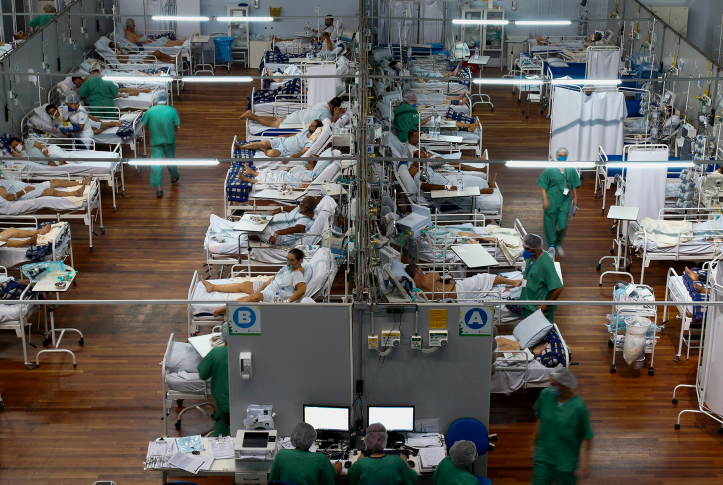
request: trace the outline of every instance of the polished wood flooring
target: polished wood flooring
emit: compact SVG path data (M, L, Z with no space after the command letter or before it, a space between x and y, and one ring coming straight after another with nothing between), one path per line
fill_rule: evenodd
M147 441L162 435L160 365L171 332L184 339L186 331L186 308L182 306L129 305L62 308L57 311L58 326L74 326L84 331L85 345L80 347L74 334L66 335L61 346L77 352L78 368L73 368L67 355L43 355L41 367L28 372L24 367L18 338L4 330L0 342L0 391L6 407L0 414L0 481L3 485L38 484L90 484L99 479L114 480L118 485L159 483L159 475L142 469ZM673 429L678 411L693 404L691 392L682 392L678 406L670 404L674 385L694 382L697 353L693 350L690 361L672 362L678 343L679 320L672 319L656 350L655 376L619 365L617 374L609 374L610 354L604 324L609 307L582 307L558 309L558 323L573 353L580 394L588 406L596 435L593 446L592 475L584 484L723 484L723 442L712 419L686 416L679 432ZM94 238L95 251L88 252L86 227L73 223L75 264L80 273L78 284L64 299L185 299L193 271L203 271L203 239L210 213L222 213L222 182L227 167L181 169L181 182L173 187L164 173L165 196L158 200L149 186L149 170L126 172L126 197L118 197L118 212L113 213L107 187L103 195L105 234ZM228 157L233 134L243 135L243 124L237 121L246 103L250 86L188 86L176 105L183 123L178 136L177 157ZM600 210L600 201L593 198L593 177L584 178L579 197L580 207L564 245L568 256L561 258L565 283L564 300L611 300L612 277L598 287L597 260L609 253L611 239L610 224ZM489 475L497 485L530 483L529 439L535 417L531 409L539 390L522 390L508 396L492 396L491 431L499 434L497 449L489 454ZM527 120L509 90L490 90L496 111L477 109L484 126L484 144L493 159L539 159L547 157L549 124L537 110ZM518 217L528 231L541 232L542 215L536 170L508 170L500 166L498 183L505 197L505 227ZM644 280L655 287L657 299L662 299L667 264L651 263ZM185 414L183 433L208 432L212 422L195 411ZM197 483L231 483L231 481L194 479ZM639 279L640 264L636 261L633 270ZM42 347L37 332L33 343ZM37 351L29 347L31 360Z

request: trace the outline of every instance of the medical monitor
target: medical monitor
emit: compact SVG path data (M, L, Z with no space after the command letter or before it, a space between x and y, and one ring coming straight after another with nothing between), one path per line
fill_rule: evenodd
M303 405L303 421L311 425L318 431L333 431L350 432L350 407L315 405Z
M403 432L414 432L415 406L368 406L368 417L367 424L370 425L376 423L382 423L388 431Z

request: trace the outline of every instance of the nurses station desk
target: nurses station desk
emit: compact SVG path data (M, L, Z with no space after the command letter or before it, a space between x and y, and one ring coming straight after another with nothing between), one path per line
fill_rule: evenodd
M244 484L267 485L268 477L274 459L261 460L228 458L226 459L215 459L208 470L202 470L195 474L178 468L153 468L147 465L144 470L161 472L161 483L165 484L170 477L201 477L220 476L234 477L234 484ZM346 481L348 467L343 466L347 460L353 464L363 456L359 451L355 455L353 450L341 458L330 459L332 464L338 462L342 463L342 481ZM432 473L420 473L419 457L409 454L408 459L415 463L413 468L419 477L419 481L423 483L428 481L431 483ZM209 457L209 449L208 438L204 437L203 441L205 450L200 452L200 455L188 455L199 458ZM175 438L164 438L169 441Z

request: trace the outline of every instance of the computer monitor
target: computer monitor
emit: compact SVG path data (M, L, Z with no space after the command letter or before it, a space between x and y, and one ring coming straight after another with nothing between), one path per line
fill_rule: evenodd
M368 416L367 424L370 425L374 423L382 423L388 431L399 432L414 432L415 406L367 406Z
M303 421L311 425L318 431L333 431L350 432L350 407L317 405L303 405Z

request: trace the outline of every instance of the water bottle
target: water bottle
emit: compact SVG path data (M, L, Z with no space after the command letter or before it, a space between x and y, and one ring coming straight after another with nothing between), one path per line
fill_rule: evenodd
M435 116L434 119L434 128L433 137L435 138L439 138L440 136L440 121L439 117Z
M281 299L278 292L276 292L273 301L275 303L281 303Z
M460 168L460 170L458 170L457 179L457 190L460 191L464 191L464 186L463 175Z
M307 25L305 29L305 30L307 34L311 31L310 23L308 22L307 21Z

